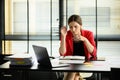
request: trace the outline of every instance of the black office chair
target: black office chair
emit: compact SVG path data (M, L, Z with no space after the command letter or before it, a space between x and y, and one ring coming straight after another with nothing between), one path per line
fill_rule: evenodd
M110 76L111 80L120 80L120 67L118 68L112 67L111 70L111 78Z

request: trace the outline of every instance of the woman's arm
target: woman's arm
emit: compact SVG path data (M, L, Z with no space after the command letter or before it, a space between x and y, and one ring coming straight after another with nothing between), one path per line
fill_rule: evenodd
M88 51L88 52L92 54L94 49L94 46L90 43L88 39L84 37L84 44L85 44Z
M64 55L66 51L66 41L67 29L66 27L62 27L61 30L61 41L60 45L59 52L61 55Z
M67 39L65 37L61 37L61 41L60 45L59 52L61 55L65 55L64 54L66 51L66 43L65 39Z
M88 36L86 37L85 37L81 35L79 39L84 42L85 45L88 51L88 52L92 54L94 51L95 46L93 34L91 33L90 33L86 35Z

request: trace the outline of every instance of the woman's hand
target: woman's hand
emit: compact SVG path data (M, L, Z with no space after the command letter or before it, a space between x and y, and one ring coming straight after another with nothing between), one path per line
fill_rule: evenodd
M65 37L67 34L67 29L64 25L62 28L61 26L61 35Z
M89 66L91 66L94 65L90 62L84 62L83 64Z
M74 41L85 41L86 38L84 36L80 35L74 35L74 39L73 37Z

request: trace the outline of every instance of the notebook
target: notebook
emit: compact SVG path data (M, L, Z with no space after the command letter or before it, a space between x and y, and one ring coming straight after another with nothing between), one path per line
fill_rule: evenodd
M54 68L57 67L64 67L70 65L68 64L60 64L59 62L55 63L52 63L49 57L48 52L46 48L46 47L34 45L32 45L37 59L37 61L40 67Z

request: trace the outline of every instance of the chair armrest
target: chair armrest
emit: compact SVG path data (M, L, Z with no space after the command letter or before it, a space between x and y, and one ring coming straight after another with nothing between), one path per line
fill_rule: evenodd
M50 57L49 58L54 59L56 58L52 56L48 56Z

